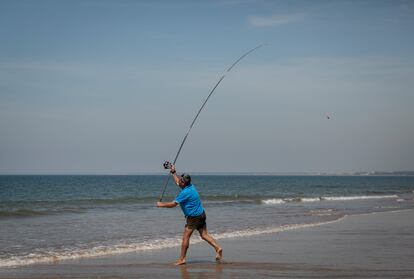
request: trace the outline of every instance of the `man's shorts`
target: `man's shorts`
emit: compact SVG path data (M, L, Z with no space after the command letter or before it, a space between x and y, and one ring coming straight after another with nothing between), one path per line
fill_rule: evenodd
M204 211L201 215L193 217L194 216L188 216L186 220L186 227L191 229L195 229L199 230L205 227L206 225L206 215Z

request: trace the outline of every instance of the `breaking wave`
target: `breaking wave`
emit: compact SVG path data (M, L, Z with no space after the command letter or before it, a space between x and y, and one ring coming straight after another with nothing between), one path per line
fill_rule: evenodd
M374 199L381 199L398 198L398 195L364 195L362 196L342 196L334 197L336 196L330 197L324 197L320 198L323 200L334 201L342 201L355 200Z
M309 197L287 198L283 198L285 199L277 198L267 199L261 200L261 203L268 205L281 204L288 202L303 202L307 203L311 202L330 201L350 201L355 200L378 199L389 199L393 198L397 199L400 197L397 195L364 195L360 196L335 196L313 197Z
M281 204L286 202L282 199L277 199L275 198L273 199L262 200L262 203L270 205L273 204Z

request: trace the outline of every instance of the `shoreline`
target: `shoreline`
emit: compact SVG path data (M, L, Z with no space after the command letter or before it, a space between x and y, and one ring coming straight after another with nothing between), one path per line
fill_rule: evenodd
M74 255L59 256L60 258L50 256L43 259L27 259L25 263L0 265L0 270L9 268L14 269L27 266L43 265L61 263L65 263L71 261L91 260L109 257L115 257L138 253L150 252L149 253L180 247L181 242L171 243L172 238L170 241L162 246L154 247L149 243L138 243L134 249L134 247L124 248L120 248L121 250L106 252L108 251L95 251L94 254L88 254L88 250L77 252L85 255L84 256ZM313 223L289 224L280 226L255 229L247 229L216 234L212 233L211 235L217 240L221 240L225 241L230 240L242 240L243 238L258 237L268 234L274 234L303 229L314 227L322 226L338 222L344 219L347 216L342 216L337 219ZM190 245L199 245L205 243L197 236L197 232L195 232L196 237L192 237L190 241ZM180 239L175 239L176 241L180 241Z
M248 278L257 274L263 274L263 277L286 276L293 273L296 277L304 276L327 277L332 278L353 277L382 278L396 277L403 278L414 277L414 268L411 264L414 260L414 234L414 209L348 215L321 225L316 225L276 232L272 232L235 238L218 239L224 250L223 262L217 264L214 260L214 251L205 243L192 243L188 252L187 264L183 267L175 267L170 264L178 257L179 250L177 246L163 249L128 253L117 255L61 261L54 263L35 264L15 267L0 268L0 278L75 278L96 277L105 278L113 277L128 278L136 276L158 278L167 276L175 278L189 278L185 276L207 273L210 276L233 276L243 278ZM198 235L192 237L198 240Z

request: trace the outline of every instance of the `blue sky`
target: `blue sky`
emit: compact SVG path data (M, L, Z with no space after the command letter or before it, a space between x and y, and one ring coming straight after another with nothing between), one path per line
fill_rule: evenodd
M160 172L163 160L172 160L191 121L206 96L228 66L244 52L262 43L268 44L244 59L226 78L213 95L192 131L178 162L178 168L193 172L334 172L388 170L414 170L414 93L414 5L412 1L106 1L12 1L0 0L0 173L80 173L115 174Z

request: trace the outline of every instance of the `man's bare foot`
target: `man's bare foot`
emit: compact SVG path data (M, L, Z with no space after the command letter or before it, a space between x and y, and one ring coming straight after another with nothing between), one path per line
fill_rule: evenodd
M174 265L178 265L176 266L181 265L187 264L186 263L185 259L180 259L174 263Z
M220 261L222 258L222 254L223 250L224 249L220 248L216 251L216 261Z

